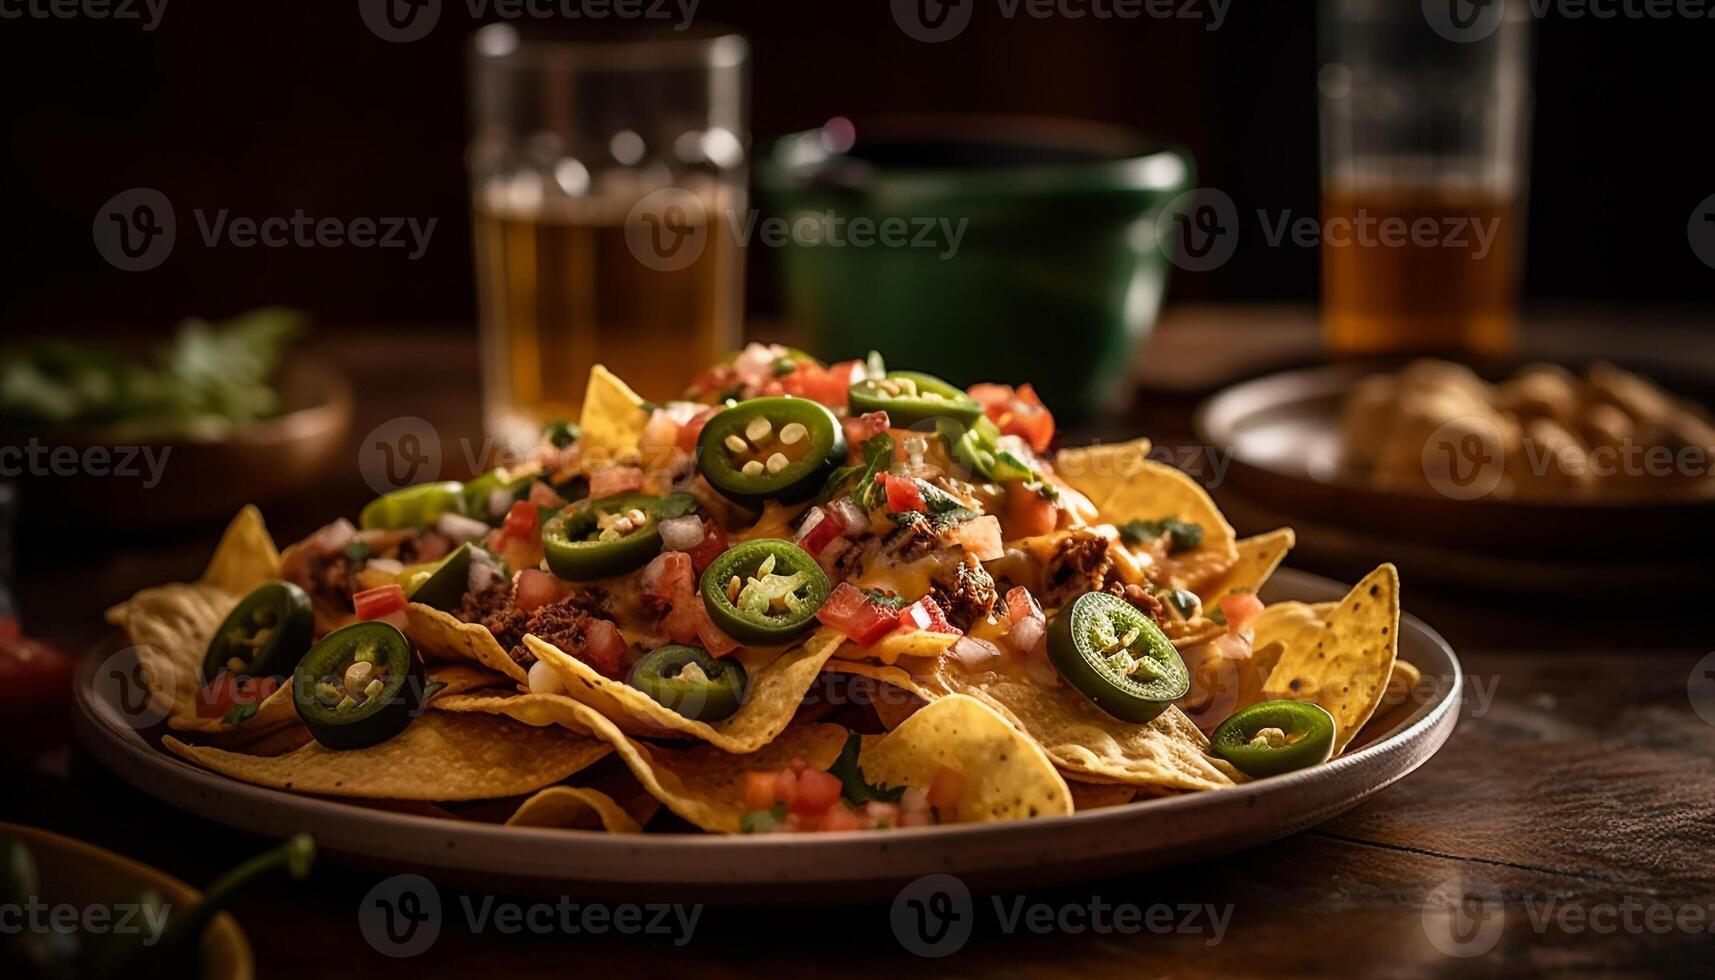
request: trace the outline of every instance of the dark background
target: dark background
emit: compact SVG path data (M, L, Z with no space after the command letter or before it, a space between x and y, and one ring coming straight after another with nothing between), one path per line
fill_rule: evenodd
M477 24L465 0L444 0L439 23L424 40L400 45L380 40L361 23L356 0L171 0L152 33L135 22L31 18L0 20L0 78L7 96L3 194L11 241L1 302L8 331L127 324L164 326L187 314L222 315L265 303L308 308L325 323L471 323L475 320L462 147L466 133L463 43ZM907 38L882 0L702 0L695 20L730 24L752 37L755 145L835 115L903 109L1059 114L1131 124L1194 151L1204 184L1227 189L1247 216L1259 208L1313 215L1317 205L1314 4L1236 0L1217 32L1197 20L1003 19L996 0L977 0L970 27L954 41L929 46ZM1714 296L1715 275L1688 248L1686 226L1694 206L1714 191L1703 106L1715 21L1567 19L1552 12L1538 27L1527 296L1532 300L1702 304ZM413 263L399 249L205 248L195 232L191 208L264 218L303 210L314 218L402 215L439 219L427 255ZM91 220L108 197L138 185L162 189L178 210L180 242L165 265L129 274L108 266L92 247ZM1245 249L1217 272L1177 275L1172 299L1314 299L1318 275L1314 249ZM761 250L752 250L751 312L767 316L779 302Z

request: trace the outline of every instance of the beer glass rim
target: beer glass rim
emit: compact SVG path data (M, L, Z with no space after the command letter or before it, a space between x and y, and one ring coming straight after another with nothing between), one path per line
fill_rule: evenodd
M484 26L472 35L470 42L471 59L478 66L516 68L522 70L551 70L626 73L681 69L729 69L743 65L749 58L749 43L742 34L721 29L694 35L649 35L609 40L571 40L524 36L511 24L501 23Z

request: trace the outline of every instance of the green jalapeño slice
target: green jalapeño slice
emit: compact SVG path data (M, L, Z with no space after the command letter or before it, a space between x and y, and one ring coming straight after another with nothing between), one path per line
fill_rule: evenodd
M1221 723L1211 735L1211 751L1254 779L1277 775L1318 764L1330 758L1337 728L1335 718L1318 704L1288 700L1275 700L1255 704L1236 712Z
M713 657L701 648L670 644L639 658L628 676L627 683L663 706L689 719L707 722L722 720L734 714L742 704L747 686L747 676L743 665L733 659L722 660Z
M1120 720L1142 724L1153 719L1189 690L1189 673L1173 645L1151 618L1119 597L1107 593L1094 592L1082 594L1058 612L1049 625L1048 646L1050 658L1059 673L1101 709Z
M472 544L466 542L437 562L412 569L401 577L400 584L409 601L420 603L442 611L450 611L458 607L467 591L473 557Z
M769 397L746 400L713 416L704 427L698 441L698 466L704 478L724 496L750 507L771 499L790 504L811 498L820 491L829 473L845 462L847 446L843 428L831 411L814 401L790 397Z
M455 480L407 487L384 495L372 501L360 512L359 523L361 528L368 530L395 530L432 524L444 513L464 514L465 500L463 485Z
M582 502L568 512L554 516L542 528L542 540L549 569L560 578L575 581L589 581L623 574L647 563L661 551L660 521L690 514L696 507L696 499L683 493L660 497L641 494L623 494Z
M742 644L771 645L790 643L816 626L815 613L826 600L831 589L826 575L815 559L795 545L782 539L760 539L740 544L716 558L701 577L701 594L713 624Z
M335 750L363 748L381 743L405 730L418 709L423 689L423 667L406 635L388 623L366 620L329 633L306 654L294 674L292 688L297 714L318 743Z
M894 371L879 379L871 378L852 385L847 393L849 406L853 416L876 411L887 411L891 425L897 428L908 428L922 421L940 418L951 418L968 427L983 415L983 408L972 397L949 383L931 375L907 371Z
M310 646L314 617L311 599L302 589L291 583L275 580L263 584L246 595L221 623L208 645L202 664L202 680L206 683L225 671L244 676L285 676L291 673Z

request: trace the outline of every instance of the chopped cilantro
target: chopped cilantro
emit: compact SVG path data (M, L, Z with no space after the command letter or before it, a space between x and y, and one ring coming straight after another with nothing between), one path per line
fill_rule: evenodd
M247 721L257 713L258 707L257 703L247 703L233 706L223 717L222 724L229 726L239 726Z
M877 477L884 472L892 459L895 445L892 437L885 432L871 438L863 443L861 448L866 464L853 493L854 500L866 510L873 509L885 502L885 491Z
M1169 517L1154 521L1138 519L1127 522L1119 527L1120 536L1126 543L1135 545L1163 537L1169 538L1169 553L1174 554L1195 549L1201 544L1203 528L1198 524Z
M883 607L894 610L902 609L910 603L905 598L884 590L872 588L864 588L860 590L873 602Z
M786 818L786 806L778 803L768 810L753 811L741 817L740 828L741 833L763 833L773 831L784 825Z
M867 782L858 763L859 752L861 747L861 736L854 732L848 738L837 760L827 771L842 780L842 796L847 802L857 805L872 801L892 803L899 802L906 787L888 787L884 785L872 785Z
M354 540L345 547L344 552L347 559L353 562L361 562L368 558L374 553L370 545L362 541Z

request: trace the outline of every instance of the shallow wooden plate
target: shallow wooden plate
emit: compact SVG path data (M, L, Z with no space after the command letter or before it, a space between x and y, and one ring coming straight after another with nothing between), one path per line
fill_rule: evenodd
M1406 614L1399 625L1400 655L1423 671L1413 710L1386 734L1328 764L1222 791L1194 793L1026 822L851 833L728 837L693 834L608 835L590 832L510 827L396 813L253 786L202 770L165 752L125 723L122 713L102 697L97 658L86 661L78 677L76 721L80 739L97 758L131 785L198 816L277 838L307 830L322 848L358 865L411 870L474 887L729 902L800 900L842 901L890 893L902 883L933 872L958 874L973 887L1032 887L1193 862L1297 833L1346 810L1425 763L1449 737L1457 720L1462 671L1453 649L1427 625ZM1340 599L1347 587L1326 579L1284 569L1262 591L1265 601Z

